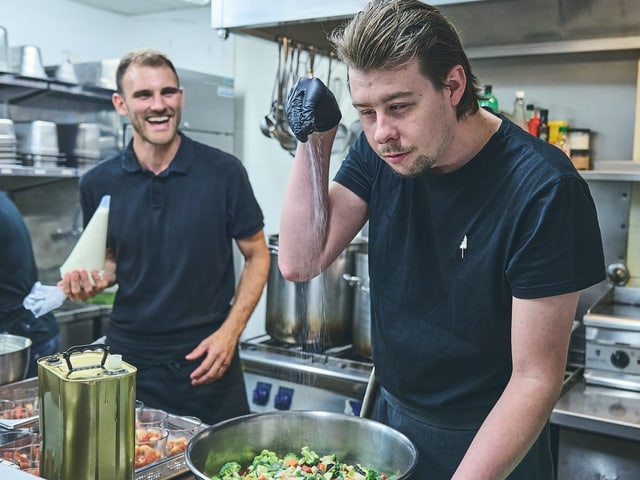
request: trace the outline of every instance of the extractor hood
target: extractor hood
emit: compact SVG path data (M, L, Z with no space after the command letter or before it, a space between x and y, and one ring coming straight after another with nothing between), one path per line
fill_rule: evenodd
M242 33L257 36L275 41L278 37L287 37L304 44L314 46L320 51L328 52L330 48L325 35L346 20L350 18L366 4L368 0L324 0L320 1L284 0L255 2L255 0L212 0L211 4L212 24L213 28L220 30L220 36L224 37L229 32ZM492 0L433 0L428 3L434 6L488 2Z
M71 0L73 2L127 16L148 14L155 13L163 13L167 11L206 6L210 3L210 0Z
M522 54L530 50L526 45L553 44L560 43L563 51L611 49L640 49L640 0L432 0L424 2L436 6L454 23L471 57L477 52L480 57L493 55L495 46L507 47L524 46L517 51ZM314 45L321 53L330 51L327 34L361 9L367 0L279 0L271 1L239 0L211 0L212 26L223 39L229 32L255 36L275 41L280 37L287 37L306 45ZM537 53L554 53L546 50ZM597 45L603 41L602 48Z

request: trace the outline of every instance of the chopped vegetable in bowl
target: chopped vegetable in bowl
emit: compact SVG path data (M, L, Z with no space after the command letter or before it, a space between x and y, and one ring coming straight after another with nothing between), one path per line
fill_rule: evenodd
M259 455L255 456L251 465L245 469L238 463L234 461L227 462L220 469L219 474L210 478L214 480L285 480L289 479L312 480L396 480L395 476L388 476L358 464L348 465L338 461L335 454L321 457L308 447L303 446L299 455L288 453L281 458L274 452L264 449Z

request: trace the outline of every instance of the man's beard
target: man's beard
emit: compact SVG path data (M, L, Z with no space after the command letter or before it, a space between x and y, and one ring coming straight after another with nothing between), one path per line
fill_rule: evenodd
M430 171L433 167L436 162L436 158L432 156L419 155L413 165L410 166L408 172L402 175L406 178L411 178L419 176Z

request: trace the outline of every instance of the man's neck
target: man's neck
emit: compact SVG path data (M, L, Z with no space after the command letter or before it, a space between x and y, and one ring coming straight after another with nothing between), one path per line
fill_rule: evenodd
M137 160L143 168L157 175L168 168L175 156L179 148L181 139L178 134L171 143L164 145L155 145L145 141L134 139L133 147Z

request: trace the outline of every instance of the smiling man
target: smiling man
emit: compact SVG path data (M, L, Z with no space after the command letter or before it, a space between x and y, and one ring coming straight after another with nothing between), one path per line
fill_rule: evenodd
M603 251L595 208L587 185L561 150L530 135L503 116L478 108L478 84L454 27L437 9L418 0L375 0L330 36L339 58L346 63L353 106L357 111L364 130L347 154L330 186L328 176L331 147L341 115L333 94L317 79L301 78L290 92L286 106L289 124L300 141L287 187L279 237L279 267L286 278L303 282L331 264L368 220L372 355L380 388L372 409L372 417L405 433L419 449L419 465L413 477L417 480L553 480L548 417L561 391L571 330L580 291L604 279ZM320 196L324 219L311 220ZM323 172L320 192L314 190L313 174Z
M261 295L269 270L270 256L264 237L262 212L255 198L245 170L238 159L225 152L194 141L179 131L184 95L173 63L163 53L146 49L131 52L122 58L116 73L117 91L112 98L117 113L128 117L133 129L133 138L123 151L105 160L84 175L80 182L80 199L85 221L91 218L103 195L111 195L107 245L108 251L104 273L77 271L67 273L61 283L70 300L83 301L117 282L118 286L107 334L107 344L127 361L137 367L137 398L149 406L163 409L175 414L197 416L210 425L249 412L237 348L239 338ZM234 240L245 259L236 288L232 246Z

